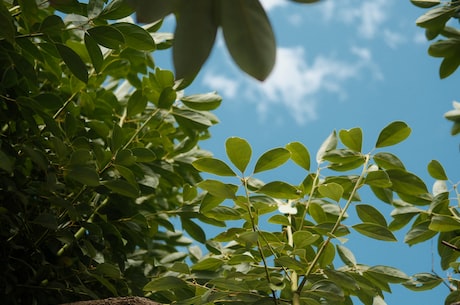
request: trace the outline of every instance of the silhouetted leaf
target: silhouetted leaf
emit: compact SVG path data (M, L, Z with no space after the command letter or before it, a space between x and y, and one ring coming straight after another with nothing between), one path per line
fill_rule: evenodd
M57 43L55 46L64 62L71 72L80 80L86 83L88 82L88 74L87 69L85 64L75 51L63 44Z

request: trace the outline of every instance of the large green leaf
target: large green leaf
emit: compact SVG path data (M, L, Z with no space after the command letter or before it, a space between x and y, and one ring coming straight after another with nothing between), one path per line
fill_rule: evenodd
M174 36L173 57L176 74L177 79L193 80L200 70L202 66L208 57L213 47L218 27L214 13L215 0L195 0L193 1L180 1L177 9L176 20L177 24Z
M310 155L308 150L302 143L298 142L292 142L286 145L286 149L291 153L291 158L295 163L308 171L309 169L310 171Z
M353 228L358 232L368 237L379 240L386 241L394 241L398 240L396 238L390 230L386 227L378 224L372 223L363 223L354 225L353 224Z
M219 0L220 8L220 20L225 41L230 54L239 67L244 71L253 77L259 80L263 80L267 78L271 71L274 65L276 56L276 44L274 34L267 16L262 6L258 0L231 0L233 1Z
M339 202L342 197L344 190L342 186L340 184L331 182L333 183L321 184L318 188L319 193L323 196L331 199L337 202Z
M114 20L121 19L130 15L134 12L134 10L133 6L129 4L129 1L123 0L112 0L105 6L99 15L99 17L105 19Z
M391 180L386 172L381 170L376 170L378 171L370 171L365 178L365 183L371 186L381 188L388 188L392 186Z
M361 128L351 128L353 129L345 130L340 130L339 133L339 137L343 144L349 148L350 149L357 152L361 152L362 146L363 137Z
M139 190L130 183L126 181L119 179L112 179L114 180L110 180L102 181L101 183L108 188L113 192L126 197L135 198L139 197Z
M380 152L376 154L375 154L373 158L373 159L378 166L385 169L405 169L404 165L398 157L390 153L384 152Z
M78 54L73 50L64 44L56 43L55 46L64 62L71 72L80 80L86 83L88 82L88 72L85 64Z
M87 33L99 44L107 48L112 49L118 49L125 43L125 39L122 33L117 29L113 27L106 25L102 25L100 26L96 26L91 28L87 30Z
M179 289L184 288L188 287L187 286L186 282L179 278L175 276L163 276L155 279L146 284L143 288L144 291L153 292L171 290L173 291Z
M458 230L460 230L460 219L452 217L453 216L443 215L436 215L432 217L431 222L429 226L429 229L437 232L448 232Z
M425 241L432 238L433 237L438 233L429 229L430 224L430 220L419 223L411 228L407 233L405 237L404 242L411 246L418 243Z
M417 25L424 28L435 29L442 29L445 25L448 20L453 16L456 10L456 6L449 6L445 5L447 6L442 6L434 8L428 11L417 19L416 22Z
M405 273L398 269L393 267L387 266L377 265L379 266L374 266L366 270L365 273L371 274L373 276L381 279L387 282L392 283L401 283L406 281L409 280L409 275L408 277Z
M209 257L202 260L191 266L193 267L190 268L194 271L217 271L224 263L224 261L220 259L211 257Z
M290 159L290 154L289 149L281 148L274 148L262 154L257 161L254 168L254 173L258 173L264 171L276 168L280 166Z
M228 138L225 144L226 148L226 152L228 157L235 167L239 169L243 174L247 167L247 166L251 159L252 151L250 144L244 139L236 137Z
M144 96L141 90L135 90L131 95L128 100L127 109L127 115L129 116L133 116L137 114L142 113L145 109L147 105L148 101L147 97Z
M444 180L448 180L448 178L443 167L442 166L437 160L431 160L428 165L428 171L431 177L435 178L433 179Z
M201 243L205 243L206 241L206 235L203 229L197 224L189 219L185 217L181 217L181 221L183 229L189 234L192 238Z
M455 72L460 64L460 59L456 56L452 56L448 57L445 57L442 61L439 70L439 75L441 79L443 79L449 76Z
M386 220L379 210L374 207L370 205L362 204L358 204L360 205L356 205L356 211L358 215L358 216L363 222L372 223L386 227L387 227L387 223Z
M147 1L141 0L128 0L128 3L132 6L136 8L136 16L138 22L145 23L154 22L165 17L170 14L173 10L174 2L169 0L151 0Z
M213 158L209 157L204 157L193 161L192 165L198 170L204 172L210 173L221 176L236 176L236 175L230 167L224 162L218 159Z
M141 27L137 25L131 23L125 22L119 22L110 25L122 33L126 44L129 47L137 50L148 51L152 51L156 48L155 43L151 35L145 30Z
M275 198L286 199L296 199L300 197L301 196L301 192L295 187L285 182L279 181L274 181L266 184L261 187L258 191L259 192Z
M378 148L394 145L399 143L405 140L410 134L411 130L405 122L399 121L395 121L386 126L380 133L376 142L375 147Z
M293 237L294 245L296 249L303 249L312 244L319 239L320 236L318 234L314 234L309 231L297 231L293 233Z
M96 42L93 37L85 33L84 38L84 42L88 53L94 68L97 73L101 71L103 63L103 56L101 50L99 46Z

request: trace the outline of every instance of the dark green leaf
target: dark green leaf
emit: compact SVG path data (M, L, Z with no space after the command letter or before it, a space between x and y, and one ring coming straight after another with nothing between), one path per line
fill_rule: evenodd
M215 0L196 0L194 1L181 1L177 10L176 20L177 24L174 36L173 59L177 79L193 80L200 70L202 66L208 57L214 44L217 31L217 25L214 14Z
M262 186L258 191L259 192L275 198L286 199L296 199L300 197L301 196L301 192L295 187L285 182L279 181L273 181Z
M107 263L102 263L96 266L96 271L106 277L113 279L119 279L121 278L121 274L120 270L117 266Z
M424 28L435 29L442 29L445 25L448 20L454 15L456 8L455 6L449 6L445 5L445 6L436 7L428 11L417 19L416 22L417 25Z
M84 185L88 185L89 186L94 187L99 185L99 176L96 170L93 168L82 166L75 166L70 168L68 173L67 176L71 179L76 181Z
M291 224L287 216L278 214L272 216L266 221L269 223L275 224L279 224L283 226L290 226Z
M405 140L410 134L411 130L405 122L399 121L395 121L386 126L380 133L377 141L374 147L379 148L389 146L397 144Z
M199 262L193 265L192 265L191 269L194 271L216 271L224 264L223 260L216 258L210 257L199 261Z
M37 224L45 228L52 230L56 230L58 227L58 225L57 220L55 215L48 213L40 213L32 222L32 223Z
M181 217L181 221L183 229L189 234L192 238L201 243L205 243L206 241L206 237L205 233L201 227L191 220L184 217Z
M235 167L239 169L243 174L251 158L252 150L250 144L244 139L236 137L228 138L225 144L226 146L226 152L228 157Z
M15 27L13 23L13 19L10 13L6 7L5 8L4 2L0 2L0 38L4 38L10 42L13 45L16 31Z
M290 153L287 149L283 148L274 148L262 154L257 161L253 172L256 173L276 168L280 166L286 162L290 157Z
M113 192L127 197L133 198L137 198L139 195L139 190L131 184L128 182L120 179L112 180L103 181L102 184L108 188Z
M352 227L358 232L368 237L379 240L388 241L395 241L397 240L395 236L393 234L387 227L383 226L373 223L360 223L362 224L353 225Z
M213 158L209 157L204 157L206 158L201 158L194 161L193 161L192 165L198 170L204 172L210 173L221 176L236 176L236 175L230 167L224 162L218 159Z
M374 266L366 270L365 273L369 273L378 278L390 283L401 283L406 281L410 278L403 272L398 269L393 267L387 266L377 265L379 266Z
M152 292L161 291L171 290L173 291L179 289L186 288L187 286L186 282L179 278L175 276L163 276L161 277L153 280L146 284L143 288L144 291Z
M404 194L413 195L419 195L423 194L428 193L427 187L423 181L417 176L409 172L403 170L397 169L392 169L386 171L392 183L392 189L396 192Z
M200 207L200 211L201 213L205 213L220 205L225 199L225 197L216 197L212 195L209 192L205 194L201 202Z
M55 46L64 62L71 72L80 80L86 83L88 82L88 74L86 66L82 59L78 55L75 51L65 45L57 43Z
M353 129L345 130L340 130L339 133L339 137L343 144L349 148L350 149L356 152L361 152L362 146L362 132L361 128L351 128Z
M295 163L308 171L309 169L310 171L310 155L308 150L302 143L298 142L292 142L286 145L286 149L291 153L291 158Z
M421 291L430 290L436 287L440 284L443 283L443 279L436 275L437 274L425 273L418 273L411 276L410 280L403 283L404 286L409 289L415 291Z
M405 237L404 242L411 246L418 243L425 241L432 238L433 237L438 233L429 229L430 224L430 220L419 223L411 228L407 233Z
M152 51L156 48L155 43L151 35L145 30L139 26L131 23L125 22L120 22L109 25L117 30L122 33L125 42L127 46L136 50L148 51Z
M163 18L172 13L173 9L173 2L169 0L151 0L147 1L137 0L128 0L128 2L136 8L136 13L137 21L142 23L146 23L158 21L158 20Z
M88 0L87 11L87 15L89 19L93 19L97 18L102 11L102 10L104 6L104 0Z
M363 222L372 223L386 227L387 227L387 223L383 215L377 209L370 205L360 204L356 206L356 210L359 217Z
M449 76L455 72L460 64L460 59L455 56L451 56L449 57L445 57L442 61L439 70L439 75L441 79L443 79Z
M13 171L14 165L14 159L9 156L2 151L0 149L0 168L10 173Z
M207 191L212 195L219 198L230 198L228 199L236 198L236 192L238 188L236 185L229 184L225 184L222 182L215 180L208 179L203 181L202 181L197 184L199 187Z
M392 186L391 180L386 172L381 170L376 170L378 171L370 171L365 178L365 183L371 186L381 188L388 188Z
M87 30L87 33L99 44L107 48L112 49L118 49L125 43L125 39L122 33L117 29L113 27L106 25L96 26L91 28Z
M209 92L211 93L199 94L185 96L180 99L187 107L197 110L204 111L208 111L216 109L221 103L222 99L219 95L214 92Z
M99 19L100 18L111 20L114 20L121 19L130 15L134 12L134 10L133 6L129 4L129 1L123 0L112 0L105 6L99 15Z
M268 18L262 6L258 0L235 0L231 1L220 1L220 15L222 28L225 41L228 49L232 57L241 69L253 77L259 80L263 80L267 78L271 71L274 65L276 56L276 47L275 38Z
M142 113L145 109L147 105L148 100L147 99L143 94L141 90L135 90L131 95L128 100L127 108L127 112L128 116L133 116L137 114Z
M135 148L131 149L133 155L136 159L136 162L149 163L155 160L156 160L156 156L154 152L151 150L146 148L138 147L139 148Z
M448 178L443 167L442 166L437 160L431 160L429 164L428 165L428 171L431 177L435 178L433 179L444 180L448 180Z
M337 271L332 269L324 269L324 271L329 280L330 280L335 283L341 287L348 289L352 291L359 290L360 288L358 284L354 278L346 273L341 271Z
M423 8L430 8L434 6L438 5L442 2L439 0L411 0L411 3L415 5L416 6Z

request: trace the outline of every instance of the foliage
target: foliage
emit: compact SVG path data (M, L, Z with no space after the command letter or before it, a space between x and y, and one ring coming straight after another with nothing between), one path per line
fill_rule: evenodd
M220 105L221 98L214 93L183 96L172 73L155 65L151 52L171 46L171 35L157 32L162 22L139 27L127 19L117 20L131 14L134 10L117 0L104 5L104 1L91 1L87 4L70 1L54 1L37 4L34 0L26 0L17 2L1 1L0 82L0 220L2 224L0 260L4 270L0 276L0 295L4 304L50 304L120 295L143 295L142 289L150 277L164 272L163 259L171 254L184 257L176 248L190 245L191 240L183 236L169 219L172 215L184 219L184 227L193 226L192 218L205 218L184 204L188 199L183 191L201 180L199 173L191 165L192 160L209 153L199 150L198 142L208 137L208 128L218 121L209 111Z
M129 0L132 6L136 8L138 22L154 22L174 13L177 24L173 49L174 64L177 78L189 83L195 77L208 57L213 46L218 28L221 27L227 48L231 56L240 69L256 79L263 80L267 78L274 66L276 55L276 43L273 31L264 9L258 0L197 0L193 1L183 0ZM320 0L291 0L292 2L305 3L314 3Z
M423 242L439 234L438 247L443 269L451 268L458 272L458 255L460 218L455 207L450 207L449 193L446 187L447 176L438 161L431 161L427 170L436 181L433 192L429 192L424 182L406 169L398 157L383 149L406 140L411 130L404 122L394 122L382 129L371 153L362 153L363 132L358 128L334 132L326 139L316 154L317 169L311 169L311 159L309 151L302 143L295 142L267 151L255 160L252 170L247 170L252 163L252 148L246 140L234 137L228 139L225 145L229 163L208 156L192 162L195 168L222 179L217 181L211 177L196 184L202 189L201 200L193 202L202 214L209 218L235 224L205 243L210 253L201 258L193 257L191 266L175 262L170 263L171 276L152 280L143 288L163 298L163 302L185 304L353 304L357 299L364 304L384 304L384 292L391 292L390 284L402 284L413 291L430 290L444 281L434 273L420 273L409 276L394 267L381 265L369 266L359 263L352 251L345 246L347 236L353 230L367 237L383 241L395 241L394 231L409 225L405 240L409 245ZM257 177L284 164L290 160L305 171L305 178L296 185L280 180L264 183ZM394 207L392 220L389 224L375 203L362 204L360 193L369 188L376 198ZM348 212L353 207L359 217L359 223L349 225ZM459 301L458 293L455 289L446 299L446 305ZM195 293L185 301L182 296L192 289ZM279 229L267 230L266 221ZM454 192L458 198L457 185L453 185ZM451 279L451 284L456 285L456 279ZM198 226L195 234L201 235Z

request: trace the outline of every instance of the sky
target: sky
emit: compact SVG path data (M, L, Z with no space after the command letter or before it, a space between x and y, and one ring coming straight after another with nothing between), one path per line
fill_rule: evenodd
M187 94L216 91L224 98L221 107L215 112L221 122L211 129L212 138L200 144L219 158L227 161L224 147L227 137L236 136L247 139L253 148L253 156L257 156L269 149L295 141L303 142L313 157L320 145L333 130L361 127L364 134L364 153L372 148L381 129L393 121L404 120L413 130L408 140L387 150L398 156L409 170L427 182L429 189L434 181L429 176L426 169L428 162L433 159L440 161L452 181L459 182L460 138L449 135L452 123L443 118L443 114L452 108L452 102L458 98L459 73L440 81L438 74L440 59L427 56L428 45L423 30L415 26L415 20L425 11L412 5L409 0L325 0L315 4L303 5L284 0L263 0L262 3L268 12L277 40L277 60L274 70L266 81L260 82L252 79L239 70L228 55L221 34L218 39L210 58L191 87L186 90ZM345 245L353 251L359 262L370 265L382 264L397 267L409 275L419 272L430 272L433 268L442 278L450 275L438 266L436 246L430 242L410 247L403 243L404 229L397 234L399 241L395 243L375 242L354 233ZM385 294L387 304L442 304L449 290L443 285L431 291L415 293L398 286L392 286L393 294ZM277 171L275 179L300 183L304 176L289 168ZM389 206L369 196L365 202L390 213Z

